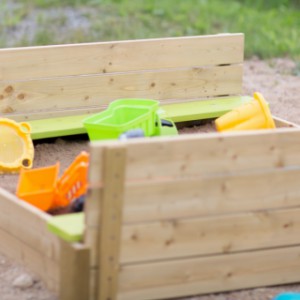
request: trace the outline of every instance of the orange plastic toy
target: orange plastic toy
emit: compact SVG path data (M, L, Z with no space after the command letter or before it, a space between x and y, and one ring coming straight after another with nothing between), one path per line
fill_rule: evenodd
M254 93L253 100L229 112L215 120L216 129L219 131L226 131L247 130L266 129L275 128L275 124L270 111L268 105L263 96L259 93Z
M60 164L58 162L56 165L48 167L31 170L22 169L20 175L16 195L21 199L39 208L44 211L66 206L72 202L75 199L86 193L87 187L87 177L89 157L88 153L84 152L81 152L61 177L62 178L58 179L59 169Z
M21 169L17 191L17 196L21 199L39 208L44 211L46 211L52 208L55 197L56 191L57 182L59 171L59 163L55 164L57 165L31 170Z
M59 207L60 206L65 206L69 204L72 200L77 198L86 193L87 187L87 176L89 159L89 155L85 152L81 152L69 167L64 173L60 179L57 184L57 192L55 201L55 205Z
M0 173L7 172L15 172L19 171L22 167L28 169L32 167L32 165L34 154L34 149L30 134L31 129L29 124L25 122L19 123L9 119L5 118L0 118Z

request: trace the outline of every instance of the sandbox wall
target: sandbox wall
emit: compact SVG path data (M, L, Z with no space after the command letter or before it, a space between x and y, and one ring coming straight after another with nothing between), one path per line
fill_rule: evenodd
M91 250L91 279L95 280L92 290L96 299L159 299L268 285L280 284L299 281L300 251L299 243L300 189L297 179L300 175L300 158L298 154L300 135L299 129L278 129L274 131L253 132L238 134L218 134L198 135L170 138L91 145L92 165L90 176L91 189L86 212L86 242Z
M19 121L50 118L91 113L102 110L112 101L119 98L145 98L159 100L164 104L228 95L240 95L242 91L242 70L244 42L244 34L222 34L218 35L185 37L81 44L0 49L0 114Z

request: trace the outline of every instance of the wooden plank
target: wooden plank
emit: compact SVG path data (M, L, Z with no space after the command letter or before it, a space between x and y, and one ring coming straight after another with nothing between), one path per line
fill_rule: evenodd
M296 169L283 169L273 168L268 171L236 172L231 174L219 175L208 177L197 177L185 179L163 180L127 183L125 191L124 208L124 214L123 219L125 223L148 222L160 220L171 220L179 218L185 218L243 212L285 208L298 206L300 197L300 188L298 183L300 180L300 167Z
M48 46L5 49L0 49L0 80L19 80L48 77L118 72L138 70L169 68L178 68L190 66L213 65L239 63L243 62L243 58L244 38L243 34L220 34L222 35L201 36L170 38L127 41L119 41L83 44Z
M4 117L12 119L18 122L21 121L25 121L30 123L33 122L33 126L35 127L37 132L40 132L40 126L39 121L49 119L58 118L68 122L73 123L73 118L77 122L76 118L80 119L91 114L95 114L104 109L100 107L78 107L80 108L68 109L57 110L47 111L34 111L26 113L7 113ZM36 125L34 121L37 121ZM49 131L49 129L46 130Z
M214 174L225 175L238 171L247 172L253 170L261 170L268 171L268 169L299 166L300 162L299 150L300 146L300 131L297 129L289 129L266 130L243 132L220 133L185 135L178 137L153 138L145 140L139 139L128 141L128 160L127 179L130 181L163 180L188 179L201 176L208 177ZM100 143L94 147L101 147Z
M0 113L6 115L6 114L19 113L26 114L39 111L43 112L51 110L74 109L93 107L105 108L112 100L120 98L146 98L160 100L164 103L171 103L185 99L197 99L205 97L213 97L224 95L240 94L242 91L242 65L231 65L229 66L220 66L209 68L190 68L160 71L146 71L143 73L120 73L116 74L80 76L49 79L45 80L41 79L27 81L5 82L0 82L1 99L0 104Z
M51 259L45 254L35 249L34 245L30 245L25 242L18 237L13 235L8 231L4 228L0 227L0 252L10 258L16 262L25 266L29 268L33 272L41 278L48 288L58 294L59 288L59 265L60 261L55 261ZM21 222L17 222L21 228ZM11 220L13 215L10 215ZM13 221L16 222L17 219Z
M98 229L100 225L100 219L102 211L101 210L101 205L103 188L104 172L104 153L105 149L101 147L102 148L94 147L95 143L90 143L90 162L91 168L89 168L88 177L89 185L88 192L86 196L85 205L85 223L87 228L92 227Z
M136 263L167 259L183 258L193 256L207 255L227 253L250 250L262 249L300 244L300 239L299 235L300 227L300 204L297 208L278 210L271 210L241 213L241 214L196 217L188 219L174 219L157 222L128 225L123 226L122 233L121 263ZM300 198L298 195L298 202Z
M61 240L61 253L60 276L60 286L59 293L60 299L67 300L76 300L89 299L89 252L90 254L89 248L79 243L75 244L70 244Z
M126 148L122 145L110 148L107 148L104 154L104 173L103 184L104 186L101 211L101 221L99 229L99 268L100 266L98 284L99 285L98 296L98 300L116 299L118 288L119 255L120 246L123 202L123 193L125 172Z
M84 115L68 116L57 118L47 119L35 120L28 122L31 127L31 138L34 140L55 137L66 136L80 134L85 134L86 130L83 124L83 120L90 115Z
M58 238L51 233L47 228L47 222L51 216L43 212L6 191L0 188L0 227L9 234L15 237L25 244L29 246L50 259L55 261L59 261L59 243ZM1 241L0 245L2 245Z
M90 248L90 300L96 300L98 295L98 269L93 268L96 266L99 267L99 232L102 209L101 205L102 195L103 190L102 187L104 167L103 158L104 154L104 149L97 149L95 151L94 147L90 147L90 165L94 167L89 168L89 175L88 173L89 181L89 187L85 202L85 221L84 244Z
M300 255L300 246L291 247L231 254L203 257L193 257L181 260L169 260L162 262L153 262L146 264L123 265L121 269L119 278L120 288L117 300L139 300L162 299L215 292L226 291L255 287L290 283L299 281Z
M230 97L222 97L214 99L198 101L186 102L171 104L164 105L161 107L167 117L171 119L175 122L181 122L197 120L211 119L219 117L237 107L249 102L252 98L248 96L234 96Z
M242 97L238 96L233 97L224 97L206 100L179 103L161 106L161 112L164 111L164 113L161 113L161 117L167 117L175 122L178 122L194 120L199 120L218 117L238 106L249 101L252 97L244 96ZM31 137L33 140L78 134L85 134L86 130L83 125L83 120L90 115L85 114L83 115L79 115L49 118L38 120L27 121L31 127ZM291 127L289 124L282 121L282 127Z
M0 188L0 252L3 253L14 260L30 268L35 273L39 275L49 288L55 292L58 292L58 285L59 275L58 268L60 261L59 239L48 231L46 223L50 216L30 205L20 200L15 196Z

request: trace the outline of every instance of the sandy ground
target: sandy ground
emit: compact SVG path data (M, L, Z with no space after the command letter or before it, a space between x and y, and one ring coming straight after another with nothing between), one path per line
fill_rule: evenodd
M297 67L295 62L287 59L275 59L267 62L253 59L244 63L244 94L251 95L256 91L261 92L270 104L271 112L277 116L300 124L300 77L292 76ZM14 263L4 256L0 255L0 300L57 300L57 297L47 290L41 281L27 269ZM49 141L35 144L35 152L34 167L44 166L54 164L59 160L61 164L61 172L69 165L80 151L88 149L86 138L73 137L66 139L56 139ZM237 299L250 300L267 300L272 299L278 292L294 290L300 292L300 285L295 285L267 288L254 289L228 293L224 293L186 298L181 298L181 300L209 300L213 299L218 300L233 300ZM17 186L18 176L14 175L0 175L0 186L14 193ZM212 130L212 126L208 124L201 128L186 128L180 132L183 134L187 134L199 131L206 132Z

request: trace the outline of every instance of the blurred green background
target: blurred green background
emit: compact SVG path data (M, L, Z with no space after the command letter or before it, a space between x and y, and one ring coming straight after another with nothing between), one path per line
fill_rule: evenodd
M59 44L131 39L210 34L228 32L244 32L246 39L246 57L257 56L264 59L275 57L283 57L287 56L297 60L300 58L300 0L168 0L25 0L21 1L7 0L1 0L0 7L0 47Z

